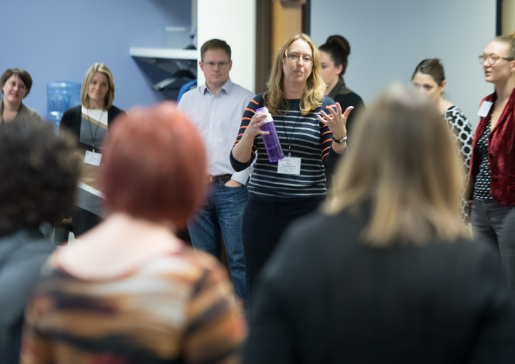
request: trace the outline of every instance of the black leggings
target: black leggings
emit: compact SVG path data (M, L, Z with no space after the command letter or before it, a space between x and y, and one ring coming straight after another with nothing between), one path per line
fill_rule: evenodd
M290 223L299 218L316 210L320 203L325 199L305 199L301 200L295 199L277 202L258 200L249 193L249 198L243 216L243 222L242 237L246 269L246 275L247 285L249 292L249 301L252 288L259 272L271 255L283 233Z

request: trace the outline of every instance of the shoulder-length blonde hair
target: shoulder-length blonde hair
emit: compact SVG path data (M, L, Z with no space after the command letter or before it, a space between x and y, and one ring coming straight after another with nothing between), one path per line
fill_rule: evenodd
M319 106L323 99L326 86L321 77L321 63L318 49L307 34L298 34L293 36L284 43L278 52L274 60L267 85L268 90L264 93L265 105L272 114L279 114L281 106L285 99L284 89L283 91L284 83L283 63L287 54L288 48L293 42L299 39L303 40L309 44L311 48L313 61L311 73L307 80L306 87L301 98L300 108L303 115L305 115Z
M462 166L453 137L437 108L430 100L401 85L393 85L378 97L368 111L360 115L348 154L340 163L333 196L324 207L326 214L336 214L345 209L352 210L367 203L371 203L371 215L362 236L364 243L380 247L387 247L399 244L425 244L434 234L439 240L450 241L459 237L469 237L459 217L460 193L464 175Z
M108 77L109 81L109 89L105 97L104 104L104 110L108 110L112 105L114 100L115 88L112 72L107 65L100 63L94 63L88 70L84 78L81 89L81 104L87 108L90 108L88 92L88 87L94 74L98 72L103 73Z

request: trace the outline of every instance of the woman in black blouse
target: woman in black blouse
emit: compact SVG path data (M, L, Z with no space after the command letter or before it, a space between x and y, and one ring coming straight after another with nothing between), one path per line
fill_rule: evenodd
M347 107L354 106L354 111L350 113L346 125L348 134L351 130L354 118L359 110L364 104L360 96L348 88L345 83L343 77L346 71L348 60L351 50L350 45L346 39L339 35L333 35L328 38L325 44L319 47L322 70L321 71L322 78L327 87L325 94L341 105L342 110L346 110Z

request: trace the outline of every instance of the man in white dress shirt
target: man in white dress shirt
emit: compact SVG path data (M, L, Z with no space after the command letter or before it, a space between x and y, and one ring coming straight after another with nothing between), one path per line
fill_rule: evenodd
M247 298L247 287L245 279L245 265L242 242L242 216L248 198L246 184L250 172L250 168L241 172L235 172L230 163L230 153L237 136L244 111L255 94L244 88L231 82L229 75L232 66L230 46L223 40L213 39L202 44L200 67L205 77L205 84L184 94L179 104L179 109L183 110L197 127L204 140L209 158L209 179L205 182L211 185L204 207L197 217L187 225L194 249L206 251L220 258L221 254L221 237L223 236L231 277L237 294L246 302Z

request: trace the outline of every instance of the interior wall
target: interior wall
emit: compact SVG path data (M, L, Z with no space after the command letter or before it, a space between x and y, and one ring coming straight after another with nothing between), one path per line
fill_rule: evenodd
M198 0L197 10L198 12L198 44L200 48L203 43L210 39L216 38L224 40L230 45L231 49L233 65L230 75L232 81L250 90L255 93L256 75L256 0ZM198 85L205 83L205 77L198 66Z
M272 6L271 10L272 14L272 33L271 48L272 60L285 41L291 37L302 32L302 2L288 2L272 1Z
M57 0L34 1L28 0L0 1L0 34L4 34L0 59L0 72L4 72L7 68L20 67L26 69L33 77L33 86L24 103L36 109L42 116L46 116L46 83L60 80L82 82L87 69L95 62L106 63L112 70L116 88L114 104L123 109L127 109L136 104L147 105L176 96L177 91L159 92L150 89L153 84L169 76L166 72L132 58L129 54L129 47L161 47L164 43L164 30L166 26L187 27L188 31L191 24L191 2L183 0L127 0L122 2L97 0L81 1Z
M503 0L502 17L502 24L503 34L508 34L514 31L515 31L515 0Z
M479 104L482 98L493 91L493 86L485 82L482 68L477 59L495 35L496 7L496 0L435 0L429 1L395 0L386 1L382 0L311 0L311 35L316 45L322 45L329 35L340 34L347 38L351 46L351 53L345 79L347 86L363 97L365 103L369 103L375 95L393 81L409 83L414 69L422 59L437 57L441 59L445 68L447 83L446 93L448 99L462 109L475 127L478 121L477 113Z

